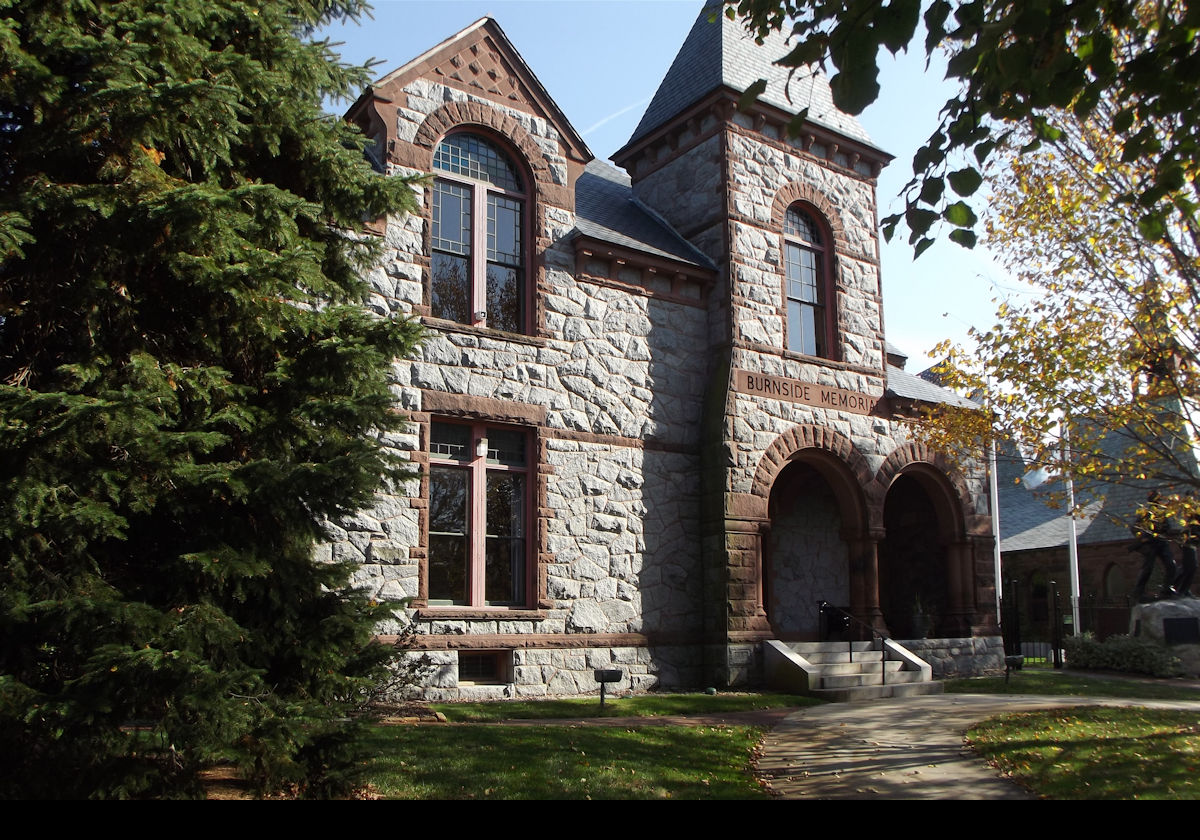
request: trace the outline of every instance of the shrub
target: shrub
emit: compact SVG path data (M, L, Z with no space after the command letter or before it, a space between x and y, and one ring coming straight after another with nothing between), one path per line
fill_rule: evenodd
M1113 636L1101 642L1089 633L1066 639L1064 643L1067 663L1072 668L1108 670L1145 674L1158 677L1177 676L1181 671L1180 660L1161 644L1148 640L1125 635Z

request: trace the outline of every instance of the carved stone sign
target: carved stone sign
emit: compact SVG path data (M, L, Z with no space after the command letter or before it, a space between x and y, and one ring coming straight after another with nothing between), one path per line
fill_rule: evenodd
M865 415L871 414L880 397L834 387L809 383L794 379L734 369L734 389L739 393L769 397L817 407Z

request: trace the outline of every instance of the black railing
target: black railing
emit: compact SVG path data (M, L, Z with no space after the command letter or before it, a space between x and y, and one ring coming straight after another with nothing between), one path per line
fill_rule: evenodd
M834 631L845 634L848 647L849 662L854 663L853 634L849 633L850 628L855 625L866 631L871 642L878 640L881 654L881 684L886 685L886 664L888 660L888 651L887 642L889 637L844 609L822 600L818 602L819 618L819 635L822 641L834 641L830 636Z

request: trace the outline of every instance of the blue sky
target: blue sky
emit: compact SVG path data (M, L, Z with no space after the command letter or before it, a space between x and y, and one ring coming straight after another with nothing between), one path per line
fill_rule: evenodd
M327 30L345 60L357 63L377 59L376 78L401 65L487 14L493 16L597 157L605 159L627 141L703 4L699 0L375 0L374 19ZM964 341L968 323L984 328L992 324L996 298L1019 296L1016 285L982 248L969 251L943 240L913 262L910 248L903 240L883 245L882 262L885 319L888 339L910 354L909 370L918 371L930 363L925 355L942 338ZM952 92L937 68L926 72L924 55L901 55L898 59L882 54L881 98L859 117L875 143L897 157L878 181L881 217L903 207L895 197L911 177L911 156L935 127L940 107Z

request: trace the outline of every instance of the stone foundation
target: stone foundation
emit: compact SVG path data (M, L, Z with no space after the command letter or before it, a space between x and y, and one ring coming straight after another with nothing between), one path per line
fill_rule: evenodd
M425 654L433 664L433 670L424 687L416 693L423 699L430 701L468 701L565 696L599 695L600 687L594 678L594 669L620 669L623 673L622 681L608 685L608 693L642 693L654 690L695 690L701 683L699 648L690 645L648 648L628 647L573 649L524 649L498 652L509 680L502 682L472 682L459 677L459 651L435 651Z
M1004 672L1004 653L1002 636L982 636L977 637L934 639L895 640L901 645L930 664L934 678L938 679L979 676Z

